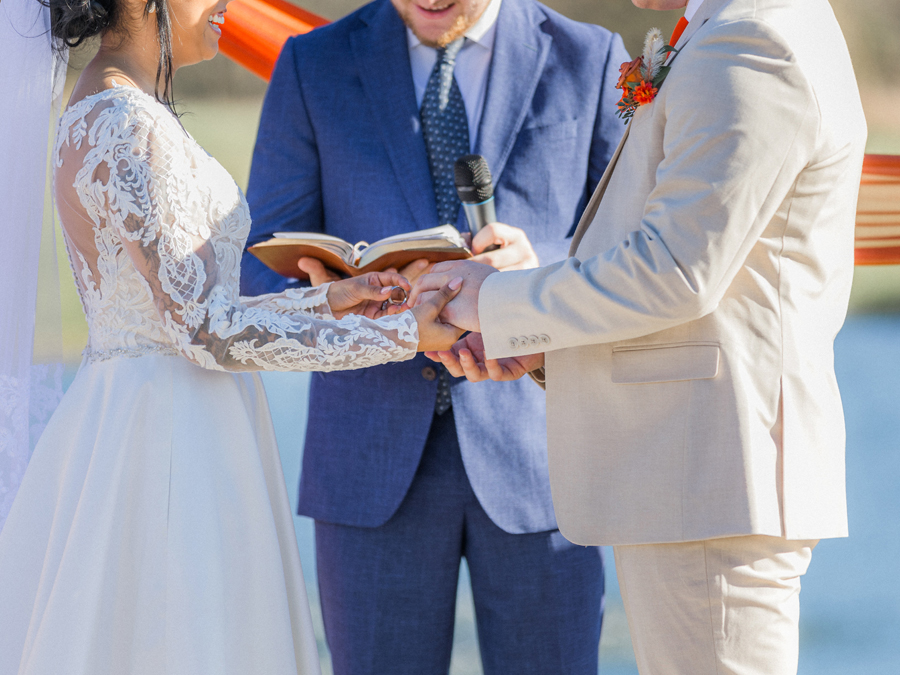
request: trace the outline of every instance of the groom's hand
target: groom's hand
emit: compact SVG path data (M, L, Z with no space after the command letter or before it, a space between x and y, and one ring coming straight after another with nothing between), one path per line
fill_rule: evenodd
M429 297L431 293L445 286L455 277L461 277L465 280L461 291L441 312L441 320L469 331L480 332L480 324L478 314L478 295L485 278L498 271L491 266L471 261L442 262L434 266L431 273L421 277L413 288L408 303L414 307L420 302Z
M432 360L442 363L453 377L465 376L469 381L478 382L488 379L495 381L507 381L519 379L529 372L544 366L544 353L498 359L485 359L483 339L481 333L470 333L453 345L450 350L437 352L426 352L425 355Z

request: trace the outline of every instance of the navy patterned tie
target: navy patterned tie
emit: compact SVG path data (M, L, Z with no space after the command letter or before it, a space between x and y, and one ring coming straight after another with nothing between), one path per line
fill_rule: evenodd
M460 38L438 52L438 58L427 84L420 111L423 133L436 200L439 224L456 223L460 206L454 179L454 164L458 158L470 153L468 123L463 99L453 73L456 58L466 38ZM450 377L445 368L440 365L439 370L437 398L435 408L436 414L444 414L451 406Z

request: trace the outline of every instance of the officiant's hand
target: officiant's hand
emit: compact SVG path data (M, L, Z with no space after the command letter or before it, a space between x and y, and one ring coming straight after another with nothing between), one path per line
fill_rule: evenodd
M480 326L478 312L478 295L485 278L498 271L491 266L471 261L455 261L436 264L430 273L421 277L415 285L409 299L409 304L414 307L430 298L430 294L446 285L455 277L462 277L464 281L461 292L444 309L441 315L441 319L467 331L480 332Z
M362 315L372 319L401 312L410 308L403 296L410 292L410 283L397 272L373 272L367 274L332 282L327 291L327 299L333 315L339 319L349 314ZM392 290L396 287L403 289L403 293L396 291L400 298L395 298L400 304L391 304Z
M332 270L326 268L320 260L310 257L301 257L298 261L297 265L300 270L308 275L311 286L319 286L329 282L339 281L343 278Z
M498 222L487 225L478 232L471 241L471 247L474 254L473 260L491 266L500 271L516 270L536 268L540 265L539 260L526 234L522 229ZM490 251L485 250L492 246L499 247Z
M453 377L465 376L469 381L478 382L488 379L495 381L507 381L519 379L531 371L541 368L544 364L544 353L498 359L486 359L482 333L469 333L453 345L450 350L435 352L426 352L425 356L434 361L442 363Z
M463 279L457 275L436 291L430 294L427 299L420 298L420 302L412 310L418 325L419 340L418 351L423 352L445 350L450 349L464 331L450 324L442 321L441 316L447 304L460 293L460 286L464 285Z

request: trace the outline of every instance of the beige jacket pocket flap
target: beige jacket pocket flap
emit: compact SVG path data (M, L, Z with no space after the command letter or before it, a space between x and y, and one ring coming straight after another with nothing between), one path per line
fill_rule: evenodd
M612 382L619 384L637 384L713 378L717 375L719 358L719 345L714 343L677 344L614 348L612 355Z

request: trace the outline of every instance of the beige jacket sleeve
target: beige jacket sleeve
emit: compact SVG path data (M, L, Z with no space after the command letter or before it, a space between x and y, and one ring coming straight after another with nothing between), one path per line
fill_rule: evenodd
M664 86L668 91L650 105L665 105L664 158L656 172L656 185L647 198L640 226L611 249L582 261L576 257L538 269L490 275L480 291L479 316L488 357L497 358L630 339L695 320L713 311L740 269L749 252L791 189L798 172L809 162L810 147L814 149L819 117L814 92L789 46L766 22L752 20L720 26L702 36L688 57L676 57ZM704 99L716 98L716 106L704 105ZM595 221L590 227L605 227L605 223Z

